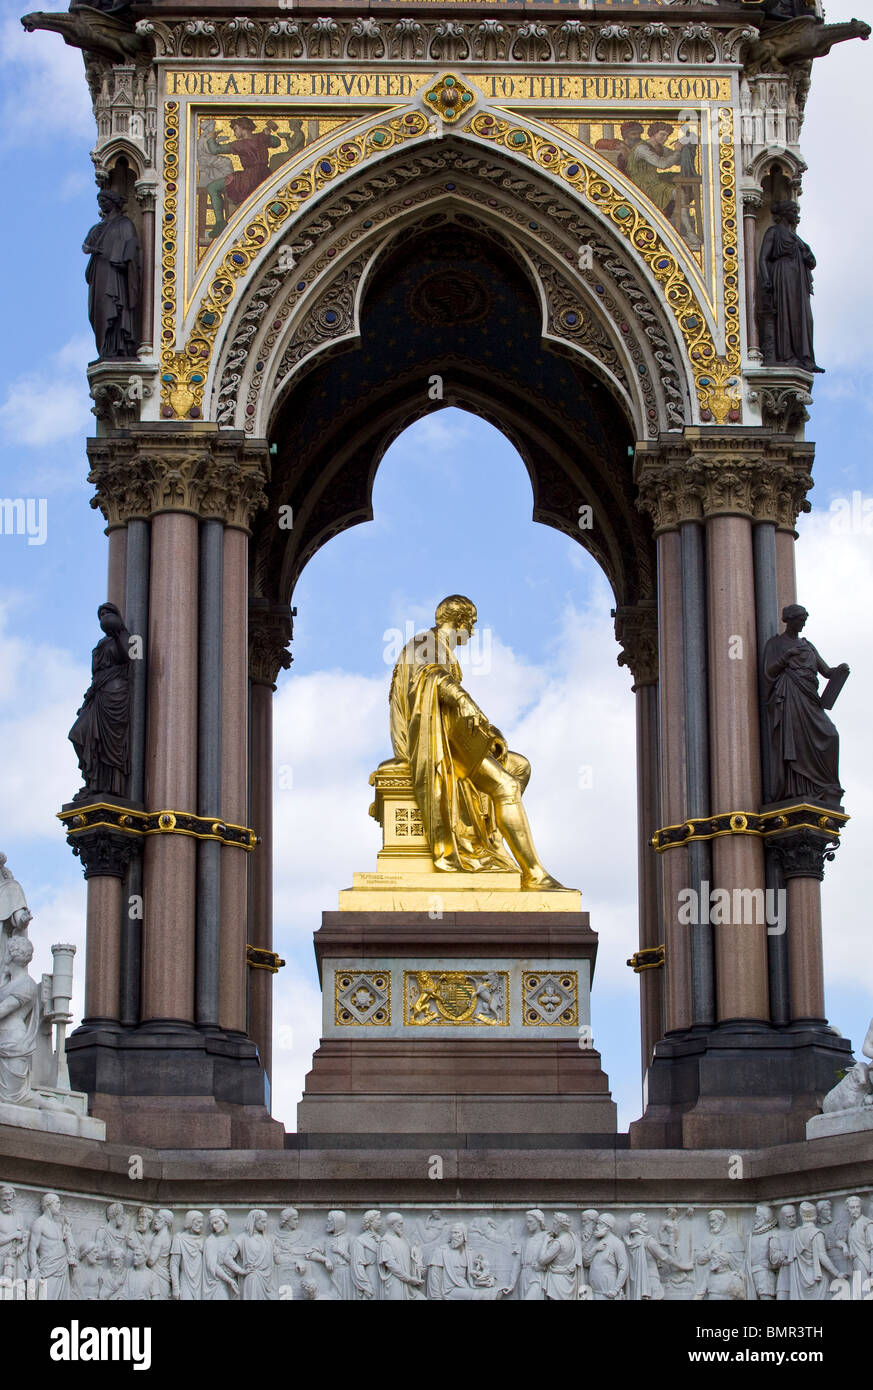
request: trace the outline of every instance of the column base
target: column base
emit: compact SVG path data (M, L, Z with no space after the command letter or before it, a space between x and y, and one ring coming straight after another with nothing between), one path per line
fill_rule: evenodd
M676 1034L659 1042L647 1074L647 1102L644 1116L629 1127L631 1148L752 1148L798 1141L806 1138L806 1121L820 1111L823 1096L837 1083L837 1073L852 1063L852 1043L821 1024L802 1029L771 1027L762 1023L732 1020L713 1028Z
M89 1092L90 1112L106 1122L109 1140L172 1148L218 1148L283 1147L284 1127L270 1117L266 1078L254 1043L244 1036L219 1030L202 1031L185 1022L155 1019L134 1029L82 1026L66 1042L72 1087Z

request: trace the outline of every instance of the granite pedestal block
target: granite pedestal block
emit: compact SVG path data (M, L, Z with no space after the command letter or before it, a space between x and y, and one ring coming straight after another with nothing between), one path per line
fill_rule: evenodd
M350 912L325 913L314 943L323 993L322 1035L297 1113L300 1133L497 1134L615 1135L616 1109L591 1036L589 1002L597 938L583 912L450 912L433 921L427 912Z

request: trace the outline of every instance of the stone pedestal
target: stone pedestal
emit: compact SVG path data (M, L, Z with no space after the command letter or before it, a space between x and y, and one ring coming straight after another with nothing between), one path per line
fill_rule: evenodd
M615 1135L617 1111L591 1040L589 998L597 944L577 890L522 890L518 872L443 872L433 866L406 762L390 759L370 775L377 794L370 811L383 828L383 843L375 873L354 874L354 887L339 893L339 911L325 913L314 941L323 996L322 1036L297 1112L300 1133L369 1135L377 1146L393 1142L391 1135L514 1135Z
M589 994L597 940L582 912L449 912L436 922L425 912L342 913L326 913L315 940L324 1004L322 1035L297 1113L299 1132L369 1134L383 1143L390 1134L615 1134L617 1113L597 1051L591 1046Z

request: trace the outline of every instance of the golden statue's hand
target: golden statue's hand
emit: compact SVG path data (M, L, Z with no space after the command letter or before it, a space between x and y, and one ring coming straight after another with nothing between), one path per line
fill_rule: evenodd
M487 730L490 727L482 712L468 696L463 693L456 706L456 714L464 720L468 732L473 733L477 727L483 727Z

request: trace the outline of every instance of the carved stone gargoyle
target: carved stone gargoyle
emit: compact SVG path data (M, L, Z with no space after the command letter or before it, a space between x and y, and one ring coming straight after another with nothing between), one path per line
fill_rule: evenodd
M66 44L115 61L128 62L147 48L145 40L133 29L132 25L117 16L89 6L80 6L69 12L32 12L23 16L21 21L25 31L46 30L61 33Z
M783 23L768 30L749 46L746 52L744 71L746 77L753 77L765 73L783 73L789 65L827 55L835 44L855 38L867 41L871 32L871 25L854 18L843 23L823 24L811 17L804 17Z

